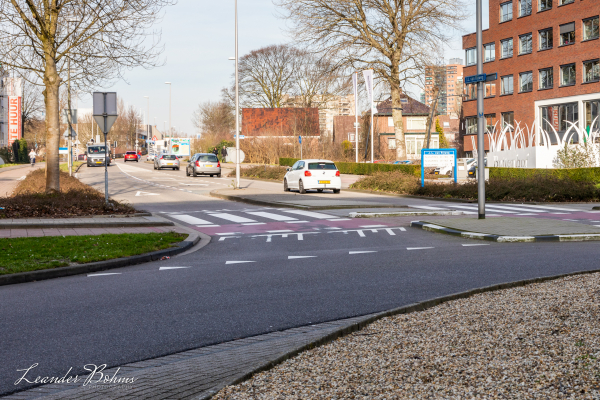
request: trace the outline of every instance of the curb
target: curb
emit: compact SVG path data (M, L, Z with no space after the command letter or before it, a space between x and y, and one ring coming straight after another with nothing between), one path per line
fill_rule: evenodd
M134 256L102 261L87 264L43 270L33 271L7 275L0 275L0 286L6 285L23 283L56 278L107 270L145 263L160 260L163 256L167 256L171 257L181 253L195 246L200 240L200 236L191 232L184 241L175 244L175 247Z
M381 312L367 315L360 321L338 330L313 341L305 345L300 346L287 352L283 355L274 360L269 361L238 378L226 384L219 385L212 393L198 398L201 400L208 400L222 389L227 386L235 385L247 380L257 373L268 370L285 361L305 351L330 343L337 339L345 336L362 329L368 325L381 319L392 316L422 311L432 308L447 302L471 297L478 294L513 288L526 286L532 284L550 281L572 276L592 274L600 272L600 269L585 271L579 271L563 274L545 277L541 277L498 284L470 290L436 298Z
M266 201L250 199L238 196L228 195L218 193L218 191L223 189L218 189L210 192L209 196L226 200L262 206L268 206L266 207L274 206L286 208L293 208L305 210L317 210L340 209L349 209L372 208L408 208L408 206L402 205L369 205L365 204L361 205L335 206L304 206L296 204L283 203L274 201Z
M94 228L111 228L134 227L144 227L167 226L174 226L173 222L165 220L166 221L153 221L123 222L115 222L111 221L103 222L90 222L92 223L81 222L71 223L73 222L51 223L32 223L28 224L24 223L4 223L0 222L0 230L5 229L49 229Z
M508 236L488 234L473 232L457 230L433 224L426 223L421 221L412 221L410 226L433 232L446 234L465 238L491 241L503 243L512 242L561 242L565 241L569 242L578 241L595 241L600 240L600 234L578 234L556 235L517 236Z
M408 211L406 212L378 213L371 213L353 212L349 213L349 217L354 218L373 218L384 217L407 216L420 216L424 215L429 216L444 216L463 215L467 215L461 211Z

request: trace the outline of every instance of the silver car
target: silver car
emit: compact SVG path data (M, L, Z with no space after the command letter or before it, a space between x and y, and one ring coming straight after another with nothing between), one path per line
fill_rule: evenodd
M156 157L154 163L154 169L172 168L174 170L180 170L180 162L178 158L174 155L165 154L158 157Z
M186 177L191 175L195 177L198 175L207 175L221 177L221 168L220 163L216 155L211 153L197 153L191 157L187 165L186 170Z

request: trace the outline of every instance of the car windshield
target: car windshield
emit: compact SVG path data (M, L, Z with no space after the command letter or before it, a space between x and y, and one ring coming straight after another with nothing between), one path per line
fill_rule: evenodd
M175 160L178 158L174 155L164 155L162 158L166 160Z
M136 152L132 151L128 151L125 153L129 155L133 155L138 154Z
M91 154L96 154L105 153L105 146L94 146L92 147L88 147L88 153Z
M217 156L212 154L210 155L200 155L198 159L198 161L207 162L218 162Z
M314 163L309 163L308 165L308 169L311 170L337 170L337 169L334 163L322 162L316 162Z

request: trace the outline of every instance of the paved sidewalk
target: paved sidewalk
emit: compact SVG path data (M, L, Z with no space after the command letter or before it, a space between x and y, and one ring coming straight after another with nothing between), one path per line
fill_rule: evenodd
M257 369L263 368L289 357L289 353L301 349L313 342L365 320L371 316L363 316L286 330L200 348L159 358L128 364L102 372L116 378L134 378L134 383L81 386L85 377L80 373L80 381L74 384L49 384L4 397L3 399L18 400L41 399L47 400L68 399L78 400L97 399L207 399L225 386L241 380Z
M143 216L133 216L129 217L123 216L118 216L114 217L108 216L102 216L82 218L42 218L20 219L8 219L0 220L0 236L3 230L10 229L10 230L21 229L48 229L52 228L56 229L77 228L117 228L173 226L173 222L158 216L145 215Z

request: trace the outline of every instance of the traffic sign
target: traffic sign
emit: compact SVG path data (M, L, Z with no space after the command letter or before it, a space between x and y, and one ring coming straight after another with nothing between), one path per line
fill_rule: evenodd
M239 139L245 139L245 135L239 135ZM238 135L234 135L234 140L237 136Z
M492 73L494 74L487 74L486 76L486 80L484 81L489 82L494 81L498 79L498 74L496 73Z
M486 74L481 74L477 75L469 76L465 77L465 82L466 84L470 84L475 83L482 82L486 81Z
M299 144L303 143L302 142L302 137L300 136L298 137L299 141Z

